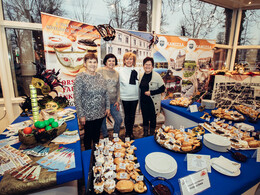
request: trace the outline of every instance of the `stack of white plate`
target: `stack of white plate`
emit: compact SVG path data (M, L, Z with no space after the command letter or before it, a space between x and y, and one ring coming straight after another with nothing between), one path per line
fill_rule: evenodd
M145 166L146 170L151 176L156 177L163 177L167 179L174 177L177 171L177 164L174 158L167 154L159 152L153 152L155 153L151 153L145 157Z
M219 135L213 134L208 133L210 134L205 134L204 137L203 141L204 145L211 149L215 151L222 152L228 152L228 150L226 150L231 148L231 144L230 140L225 137Z

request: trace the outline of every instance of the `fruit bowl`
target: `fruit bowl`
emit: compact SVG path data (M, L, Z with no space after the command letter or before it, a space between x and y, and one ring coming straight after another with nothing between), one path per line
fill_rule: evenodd
M50 130L42 131L34 131L30 134L25 134L23 130L22 129L18 131L19 139L19 141L26 145L33 145L39 143L45 143L53 139L64 132L65 131L66 131L67 124L64 122L61 126L49 129Z

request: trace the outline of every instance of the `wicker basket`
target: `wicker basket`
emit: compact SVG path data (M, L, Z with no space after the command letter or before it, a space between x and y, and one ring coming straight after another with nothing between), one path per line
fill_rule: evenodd
M53 139L64 132L65 131L66 131L67 124L65 123L63 123L60 127L51 129L47 131L42 132L40 133L36 132L33 134L28 135L24 134L23 130L19 130L18 133L19 137L19 141L26 145L33 145L39 143L44 143Z

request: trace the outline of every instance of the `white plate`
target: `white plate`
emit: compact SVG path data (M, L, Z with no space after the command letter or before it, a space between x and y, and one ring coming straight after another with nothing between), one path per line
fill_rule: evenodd
M229 176L236 176L240 175L241 172L239 168L238 171L234 173L229 172L214 164L213 165L214 161L218 158L212 158L211 161L211 165L215 170L224 175Z
M145 165L147 172L153 176L160 176L164 177L168 179L173 177L176 174L177 170L177 164L174 158L167 154L159 152L153 152L146 156L145 161Z

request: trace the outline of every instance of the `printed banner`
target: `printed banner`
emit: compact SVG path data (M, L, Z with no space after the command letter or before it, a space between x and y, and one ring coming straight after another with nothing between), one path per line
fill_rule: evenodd
M197 91L201 91L204 86L199 85L203 83L206 87L205 80L209 78L209 71L211 67L213 56L214 54L213 49L215 46L215 40L191 39L185 37L162 35L157 35L155 47L154 57L155 63L156 68L159 68L167 89L166 99L177 97L182 95L189 96L195 95Z
M100 59L100 47L101 37L98 32L94 27L94 26L78 22L48 14L42 12L41 16L42 18L42 22L44 45L46 64L46 69L55 69L56 71L60 70L59 78L62 82L63 87L64 85L63 91L59 92L59 96L66 96L69 101L70 101L70 105L74 105L73 88L73 84L76 74L84 71L84 56L88 53L95 53Z

